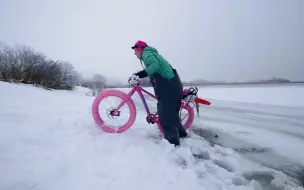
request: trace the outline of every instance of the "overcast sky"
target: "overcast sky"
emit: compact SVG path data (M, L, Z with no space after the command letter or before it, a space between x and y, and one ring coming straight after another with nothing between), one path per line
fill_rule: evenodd
M99 73L116 78L124 82L133 73L142 69L139 61L130 47L138 40L142 40L154 47L177 69L183 80L202 78L208 80L219 80L234 81L264 79L272 77L283 77L293 80L304 80L304 0L220 0L216 1L204 0L146 0L21 0L0 0L0 40L10 45L19 44L29 45L52 59L69 61L85 76L89 76L95 73Z

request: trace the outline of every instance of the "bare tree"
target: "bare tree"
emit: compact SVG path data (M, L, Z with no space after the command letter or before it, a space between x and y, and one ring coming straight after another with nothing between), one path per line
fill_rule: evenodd
M61 89L66 89L70 90L77 85L86 85L100 89L104 88L106 84L106 78L99 74L94 75L92 80L85 81L80 73L76 71L74 67L71 63L64 61L55 61L51 59L47 59L43 53L37 52L32 48L28 46L20 45L13 48L10 47L5 44L0 42L0 80L8 82L20 82L30 84L37 86L42 86L46 88Z
M106 84L106 80L105 76L104 76L100 74L95 74L93 78L93 82L94 82L96 88L101 89L103 89L104 88Z
M84 81L82 74L76 71L75 70L75 74L76 78L75 76L76 85L78 86L82 86L83 84L83 79Z
M0 69L1 77L3 81L11 81L13 76L12 72L14 72L16 63L15 55L13 49L6 45L7 44L1 43L0 44Z
M76 85L77 75L76 70L75 72L74 67L71 63L67 62L60 62L59 65L60 63L61 73L61 83L65 85L65 86L69 86L71 87Z
M34 68L41 64L43 64L44 61L45 63L46 57L41 53L35 52L33 49L27 46L21 46L17 51L17 57L20 63L21 82L26 83L32 83L32 77L34 73Z
M92 89L94 97L95 95L100 93L102 90L103 89L105 88L106 84L106 80L105 76L104 76L100 74L95 74L93 77L93 87Z
M7 69L7 68L5 64L6 63L6 59L4 51L4 48L5 44L1 42L0 43L0 80L7 81L7 75L6 77Z

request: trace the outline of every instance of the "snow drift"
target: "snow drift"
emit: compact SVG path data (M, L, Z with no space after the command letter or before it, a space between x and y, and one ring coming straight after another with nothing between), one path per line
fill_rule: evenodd
M0 116L1 131L0 136L0 189L21 190L31 189L40 190L64 190L68 189L79 190L96 189L119 190L123 189L132 190L155 190L172 189L179 190L192 189L205 190L216 189L220 190L227 189L302 189L296 180L291 178L280 171L272 169L246 159L233 150L217 145L213 146L205 139L189 131L190 137L182 141L182 146L176 149L165 141L158 132L156 126L147 124L142 114L138 114L134 127L122 134L116 135L105 133L96 127L91 115L91 105L93 97L85 96L81 88L74 92L66 91L46 90L22 84L12 84L0 82L0 103L1 107ZM207 114L211 109L200 108ZM197 123L205 121L198 118ZM143 109L139 106L139 113Z

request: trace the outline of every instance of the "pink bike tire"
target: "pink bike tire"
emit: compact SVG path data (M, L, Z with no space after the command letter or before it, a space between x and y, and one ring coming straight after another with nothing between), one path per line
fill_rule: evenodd
M121 133L125 131L131 127L135 121L136 117L136 108L133 100L130 98L126 103L129 107L130 115L127 122L123 125L116 131L104 122L99 113L99 105L102 100L103 99L110 96L114 96L122 99L123 100L129 99L128 98L127 94L121 91L113 89L110 90L105 90L94 99L92 106L92 115L95 121L99 128L100 128L104 131L110 133Z
M193 108L189 105L187 105L183 103L181 103L181 107L182 109L186 109L188 111L189 115L189 116L186 122L183 126L185 130L188 130L192 124L194 119L194 113ZM158 128L163 134L163 129L160 123L158 121L157 123Z

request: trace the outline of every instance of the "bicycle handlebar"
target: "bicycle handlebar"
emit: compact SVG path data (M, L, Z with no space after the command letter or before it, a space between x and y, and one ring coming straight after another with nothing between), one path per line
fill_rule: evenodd
M128 80L129 85L134 86L139 86L141 82L140 80L137 80L137 84L135 84L135 85L130 83L130 77Z

